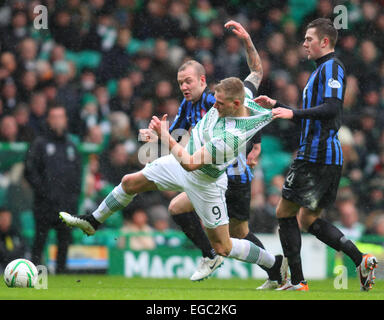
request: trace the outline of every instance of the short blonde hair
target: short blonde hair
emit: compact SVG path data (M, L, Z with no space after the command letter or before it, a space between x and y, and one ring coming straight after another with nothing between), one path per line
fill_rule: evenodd
M195 60L188 60L179 67L178 72L184 71L185 69L189 67L193 67L195 70L197 75L200 76L204 75L205 77L206 73L204 66L202 64Z
M231 101L238 99L242 104L244 103L245 95L244 85L242 81L238 78L234 77L230 77L220 81L215 87L215 91L218 92L224 92L225 96L227 100L233 100Z

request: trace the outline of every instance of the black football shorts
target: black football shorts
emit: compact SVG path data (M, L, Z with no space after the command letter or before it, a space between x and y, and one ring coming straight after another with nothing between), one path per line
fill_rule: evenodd
M282 197L299 205L314 211L321 208L329 208L335 201L340 180L342 167L335 165L328 165L318 164L300 160L295 160L292 164L286 177L282 192Z
M249 220L250 216L251 187L250 182L244 183L233 183L228 180L228 187L226 193L226 201L228 213L229 218L234 218L241 221L245 221Z

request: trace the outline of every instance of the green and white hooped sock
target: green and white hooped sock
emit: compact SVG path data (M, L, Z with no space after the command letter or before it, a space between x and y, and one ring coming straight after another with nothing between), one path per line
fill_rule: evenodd
M99 206L92 214L98 222L102 223L110 216L115 212L120 210L126 207L132 200L136 195L136 194L131 195L126 193L123 189L121 183L115 187L101 203Z
M245 239L241 239L231 238L232 244L232 249L228 257L234 258L238 260L263 266L269 269L274 265L275 261L275 256L269 253L263 249L257 246L253 243Z

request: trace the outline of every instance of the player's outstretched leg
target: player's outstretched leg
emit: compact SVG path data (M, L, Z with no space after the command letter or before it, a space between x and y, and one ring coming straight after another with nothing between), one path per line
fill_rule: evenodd
M64 212L59 213L60 218L67 226L80 228L86 235L93 235L101 224L114 213L126 207L133 199L137 193L154 190L157 190L156 184L146 179L144 175L140 172L138 172L133 174L125 175L120 184L113 189L101 203L97 209L91 214L77 216Z
M216 253L212 247L206 234L203 228L200 220L194 209L192 204L186 193L182 192L174 198L171 201L168 209L174 222L177 224L187 237L192 241L195 246L201 250L202 256L197 268L190 278L191 281L200 281L207 278L218 268L223 264L224 258Z
M277 281L277 286L281 286L286 281L287 271L288 265L286 259L281 255L274 256L262 248L259 247L250 241L245 239L230 238L232 248L227 256L227 257L236 259L241 261L259 265L261 267L265 267L270 270L272 274L276 274L276 279L271 281Z
M372 255L362 253L351 240L347 239L343 233L338 228L328 221L318 218L308 227L308 232L316 236L321 241L336 250L342 252L351 258L354 263L355 263L360 282L361 291L369 291L373 287L375 276L373 275L378 263L376 258Z
M223 264L224 260L222 256L216 254L215 250L213 249L197 215L194 211L174 214L174 210L172 206L170 206L169 210L174 221L181 229L190 240L194 243L196 247L200 249L202 253L202 257L195 272L194 272L190 278L191 281L201 281L207 279L216 270ZM179 194L182 196L184 194Z
M259 247L250 241L245 239L237 239L229 236L228 224L222 225L212 229L211 228L207 228L208 237L213 247L218 254L225 257L232 258L245 262L256 264L262 267L266 267L268 269L276 270L276 273L281 274L278 281L282 282L287 270L286 263L282 256L276 256L276 257L265 250Z
M81 229L85 234L89 235L93 235L101 224L111 215L115 212L124 208L129 204L135 195L136 194L127 194L123 189L122 184L120 184L114 188L101 203L97 209L93 213L84 215L77 216L64 212L60 212L59 215L61 219L67 226L72 227L77 227Z
M182 230L191 241L200 249L202 253L202 257L195 271L190 278L191 281L201 281L206 279L211 276L214 272L216 270L223 265L224 261L224 257L218 255L212 247L196 213L194 211L192 212L174 215L172 215L174 221L178 223Z

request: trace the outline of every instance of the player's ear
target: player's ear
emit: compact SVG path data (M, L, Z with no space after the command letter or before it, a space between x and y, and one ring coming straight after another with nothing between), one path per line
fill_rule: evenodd
M328 46L330 42L328 37L323 37L325 38L321 39L321 44L323 48L327 47Z
M201 75L200 78L200 82L203 84L207 83L206 82L206 76L205 75Z

